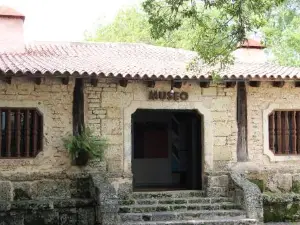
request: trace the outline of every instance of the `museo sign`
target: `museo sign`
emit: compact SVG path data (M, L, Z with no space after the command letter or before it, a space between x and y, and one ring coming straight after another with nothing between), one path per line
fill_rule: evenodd
M173 92L173 93L169 91L170 92L162 91L150 91L149 94L149 100L171 100L180 101L178 100L184 101L188 100L188 96L189 97L187 92Z

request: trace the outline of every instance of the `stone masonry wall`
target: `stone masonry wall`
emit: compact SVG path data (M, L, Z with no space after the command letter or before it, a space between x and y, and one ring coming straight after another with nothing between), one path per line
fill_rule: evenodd
M300 92L299 88L295 88L293 83L287 83L281 88L272 87L270 82L262 82L260 87L247 87L248 95L248 146L249 156L252 166L243 168L249 172L249 178L260 186L263 191L280 192L288 192L293 191L298 192L300 171L299 166L300 160L300 156L292 157L278 157L272 161L270 157L263 153L269 149L265 149L265 142L269 135L263 129L265 124L267 126L268 121L263 119L263 112L274 104L274 109L279 109L300 110L300 102L297 100L300 99Z
M61 170L70 167L70 159L66 151L63 147L62 137L64 137L68 132L72 132L72 112L73 90L73 83L72 79L68 85L63 85L60 79L44 79L40 85L36 85L33 80L20 78L12 78L12 84L8 84L3 82L0 83L0 107L37 107L43 115L44 121L44 130L43 151L39 153L37 157L33 159L0 159L0 169L1 173L9 172L38 171Z
M226 168L229 162L236 161L236 137L237 131L235 113L236 115L236 90L233 88L213 87L207 88L200 88L198 83L185 83L180 91L185 91L189 93L189 101L178 103L174 101L171 103L162 102L161 100L148 100L149 90L157 90L170 91L170 82L157 82L155 88L151 89L141 82L129 82L126 88L120 86L110 80L105 81L101 80L97 87L93 87L86 82L85 94L86 98L86 123L93 128L96 134L103 135L109 142L109 147L105 153L109 174L121 175L126 172L129 176L131 171L130 166L131 152L127 156L124 149L129 145L128 140L131 140L124 133L131 129L131 124L124 121L129 121L131 114L125 115L126 110L135 105L141 106L141 108L174 109L190 109L197 105L206 109L208 116L212 118L212 124L209 124L212 130L211 135L208 139L206 144L213 146L211 150L214 164L214 170L222 170ZM209 151L204 154L211 154Z

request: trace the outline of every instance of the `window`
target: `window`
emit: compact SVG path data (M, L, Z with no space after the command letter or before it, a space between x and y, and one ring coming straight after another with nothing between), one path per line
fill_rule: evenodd
M269 116L269 147L275 155L295 155L300 154L300 111L273 111Z
M22 158L35 157L42 149L43 127L43 120L42 116L37 109L31 108L0 108L0 147L1 147L0 154L0 158Z

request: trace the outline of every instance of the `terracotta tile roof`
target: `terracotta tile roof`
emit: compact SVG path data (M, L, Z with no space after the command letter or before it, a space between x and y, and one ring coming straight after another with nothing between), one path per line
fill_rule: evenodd
M0 6L0 17L11 17L20 18L24 20L25 18L25 16L17 11L7 6L2 6L4 5Z
M58 75L69 74L74 76L85 75L136 78L164 78L187 79L198 79L202 77L209 77L210 68L203 67L200 71L187 71L187 64L196 56L195 52L178 49L160 47L143 44L115 43L35 43L26 46L25 53L14 54L0 53L0 72L20 75L30 73L37 75ZM224 78L300 78L300 68L286 67L263 63L259 64L255 63L237 63L232 66L221 73Z
M245 42L240 45L240 47L251 48L256 48L261 49L266 47L260 42L252 39L247 39Z

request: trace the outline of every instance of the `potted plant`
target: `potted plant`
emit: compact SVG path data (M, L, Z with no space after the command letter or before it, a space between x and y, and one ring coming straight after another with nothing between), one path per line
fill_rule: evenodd
M103 154L106 147L106 142L104 139L94 136L90 128L83 128L81 133L77 135L69 135L67 138L63 139L65 148L68 150L72 158L75 162L76 165L82 166L86 165L89 159L94 158L99 158L101 162L103 159Z

